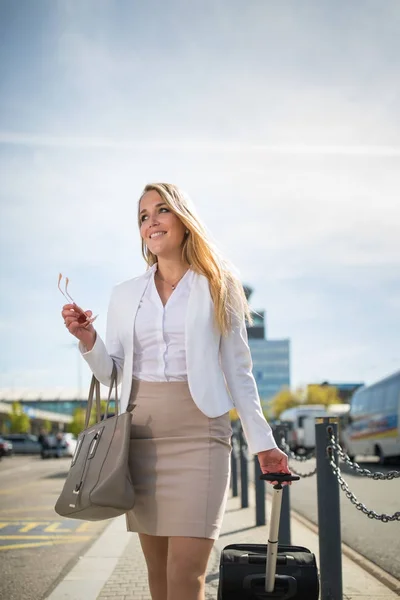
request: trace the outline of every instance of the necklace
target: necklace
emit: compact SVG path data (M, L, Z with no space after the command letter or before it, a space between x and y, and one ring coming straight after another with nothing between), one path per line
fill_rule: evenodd
M172 290L176 290L175 289L177 285L181 280L183 278L187 271L173 284L170 283L161 277L158 270L157 269L156 274L160 280L167 284L171 286Z

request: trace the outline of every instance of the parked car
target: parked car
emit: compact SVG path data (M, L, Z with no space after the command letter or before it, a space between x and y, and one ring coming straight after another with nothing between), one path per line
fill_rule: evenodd
M66 456L73 457L76 448L77 442L77 440L75 436L71 433L65 433L63 436L64 440L66 444Z
M11 442L13 449L13 453L18 454L40 454L41 450L41 446L38 440L37 436L29 434L22 433L18 434L4 434L3 437L5 440Z
M67 443L62 434L48 434L41 437L41 455L42 459L49 458L60 458L68 455L67 453L68 447Z
M1 436L0 437L0 459L5 456L12 456L13 452L13 447L12 442L5 439Z

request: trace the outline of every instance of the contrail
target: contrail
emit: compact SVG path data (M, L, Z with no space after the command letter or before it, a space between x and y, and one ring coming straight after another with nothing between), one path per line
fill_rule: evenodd
M196 140L184 139L172 141L168 140L148 139L142 140L120 139L105 137L91 137L40 135L15 132L0 131L0 144L5 145L41 147L52 147L70 149L108 149L142 151L175 151L217 153L244 153L287 155L334 155L357 156L400 157L400 146L388 145L319 145L297 144L263 144L247 142L230 142L207 140Z

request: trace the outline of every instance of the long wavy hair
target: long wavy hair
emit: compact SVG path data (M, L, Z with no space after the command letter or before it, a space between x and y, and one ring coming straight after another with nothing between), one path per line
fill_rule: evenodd
M138 203L138 224L140 229L140 202L144 194L150 191L156 191L168 207L180 220L189 232L184 238L182 246L182 259L189 264L194 271L205 276L209 282L210 292L214 305L216 324L222 335L228 335L235 321L242 320L244 316L250 324L252 323L251 312L242 284L233 271L233 267L222 257L210 239L204 226L197 215L191 201L187 195L175 185L167 183L151 183L145 186ZM142 237L142 254L149 267L157 263L157 256L150 251Z

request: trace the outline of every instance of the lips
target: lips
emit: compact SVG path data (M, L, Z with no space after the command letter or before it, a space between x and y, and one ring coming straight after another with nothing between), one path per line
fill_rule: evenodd
M159 232L154 232L149 236L151 240L152 239L157 239L161 237L167 233L164 231L157 231Z

